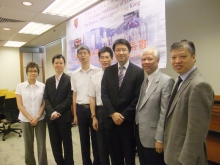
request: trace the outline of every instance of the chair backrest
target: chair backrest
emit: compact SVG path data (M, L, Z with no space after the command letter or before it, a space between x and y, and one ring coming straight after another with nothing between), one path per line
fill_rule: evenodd
M5 99L5 104L3 110L5 116L7 120L14 121L18 119L19 112L16 101L16 98L8 98L10 99Z
M5 96L0 96L0 114L4 113L3 112L3 107L5 99Z

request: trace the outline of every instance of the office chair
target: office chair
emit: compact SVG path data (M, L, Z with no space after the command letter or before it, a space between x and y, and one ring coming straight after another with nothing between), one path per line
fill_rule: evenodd
M9 99L5 99L5 104L3 108L3 114L5 115L5 119L3 119L2 118L1 123L3 123L3 136L2 141L5 141L5 136L11 132L17 133L19 136L20 138L21 136L21 132L22 132L21 128L11 128L12 124L17 123L19 123L18 117L19 113L19 111L17 107L16 98L7 98ZM8 125L7 128L6 130L6 125Z
M5 96L3 95L1 96L0 97L0 121L6 117L3 115L3 107L5 99ZM0 126L0 133L3 133L3 126Z

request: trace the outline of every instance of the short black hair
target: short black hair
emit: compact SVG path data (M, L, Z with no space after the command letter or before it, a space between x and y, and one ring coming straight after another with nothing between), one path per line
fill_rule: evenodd
M101 53L103 53L108 52L110 55L112 59L113 57L113 52L111 48L109 47L104 47L100 49L98 53L98 57L100 58Z
M57 59L62 58L64 62L64 65L66 63L65 58L63 55L59 54L58 54L54 56L53 56L52 60L52 64L54 64L55 59Z
M87 50L87 51L90 55L90 50L88 46L84 45L80 45L77 49L77 54L78 54L80 50Z
M38 71L38 75L40 72L40 70L38 64L34 62L29 62L26 67L26 73L28 73L28 70L31 68L35 68L36 67Z
M170 52L175 49L183 48L188 49L192 56L193 55L194 55L196 51L195 50L195 46L193 42L185 39L178 41L173 43L170 48Z
M115 52L115 48L117 44L122 44L126 45L130 53L131 51L131 46L129 42L127 40L123 39L120 39L116 40L113 44L112 48Z

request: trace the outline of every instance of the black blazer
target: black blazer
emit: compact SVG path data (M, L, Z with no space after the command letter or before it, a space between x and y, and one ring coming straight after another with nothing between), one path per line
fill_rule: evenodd
M119 88L118 68L118 64L113 65L106 68L102 79L101 90L101 96L104 108L105 108L104 112L105 118L105 125L108 129L108 127L116 126L113 121L109 116L115 112L119 112L120 113L125 117L125 121L134 122L136 105L139 97L140 88L144 78L144 74L143 70L139 67L129 62L129 64L124 77L121 87Z
M45 104L46 120L48 123L49 124L53 122L50 118L51 114L55 111L56 111L61 114L61 118L60 116L57 120L56 118L56 122L64 123L65 122L71 122L72 120L71 106L72 104L72 94L70 78L71 77L64 73L63 74L60 79L59 85L58 86L56 90L56 85L55 76L53 76L47 79L45 87L44 96Z

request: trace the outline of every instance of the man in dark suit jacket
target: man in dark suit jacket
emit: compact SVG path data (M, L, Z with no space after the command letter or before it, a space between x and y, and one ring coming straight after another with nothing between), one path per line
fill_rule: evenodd
M65 59L62 55L58 54L53 57L52 62L54 68L56 72L55 75L47 79L45 89L44 95L46 116L46 120L48 124L48 128L49 132L51 145L55 161L56 161L57 165L74 165L73 156L72 135L71 131L72 113L71 114L72 95L70 77L63 72L65 65ZM62 153L62 145L65 151ZM61 154L64 153L64 157L63 154Z
M129 62L131 47L128 41L123 39L119 39L114 42L113 46L113 50L118 63L107 68L105 70L102 81L101 91L101 95L104 108L105 109L104 114L105 119L104 124L106 128L106 136L110 154L112 165L124 165L124 161L128 165L135 165L135 149L134 128L135 108L138 100L140 89L141 84L144 78L144 73L142 69L135 65Z
M171 63L174 69L179 75L178 79L183 81L178 81L175 85L169 101L168 112L166 118L164 137L164 157L166 165L208 165L207 159L206 148L205 144L209 126L210 118L214 95L212 88L207 82L204 77L199 71L194 64L196 60L195 47L192 41L182 40L172 44L170 49L171 55ZM181 82L178 88L176 88L178 82ZM175 89L179 89L176 94Z

